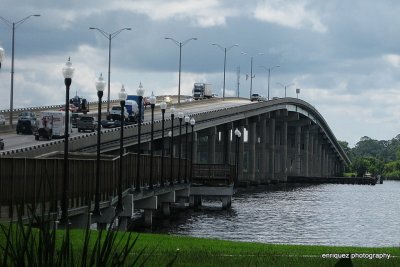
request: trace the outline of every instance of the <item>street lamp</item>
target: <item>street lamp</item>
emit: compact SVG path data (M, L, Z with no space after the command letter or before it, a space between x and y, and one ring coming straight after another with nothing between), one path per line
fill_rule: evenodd
M124 128L125 112L124 113L125 107L125 101L127 97L127 92L126 94L124 86L123 84L121 90L118 95L118 99L120 100L121 114L121 120L120 141L120 151L119 172L118 193L117 212L121 212L123 210L122 197L122 181L123 161L123 139L124 137L123 132Z
M216 43L212 43L212 45L214 45L220 48L224 53L224 72L223 89L223 101L225 97L225 83L226 67L226 55L229 50L236 46L238 46L238 44L231 45L230 47L226 48L227 47L222 47L222 46Z
M299 88L296 88L297 100L298 101L300 90Z
M170 184L172 187L173 183L173 131L174 125L175 109L173 105L170 110L171 114L171 133L170 137L171 145L170 150L171 148L170 159L170 168L171 166L170 173Z
M41 15L37 14L33 14L26 17L16 22L12 22L8 20L1 16L0 15L0 20L1 20L11 28L12 28L12 51L11 72L11 80L10 101L10 106L9 119L11 127L13 127L12 116L13 118L13 95L14 87L13 89L14 81L14 60L15 40L15 29L24 22L31 17L38 17Z
M140 167L141 147L141 128L142 118L143 100L144 90L142 85L141 83L141 81L137 90L138 100L139 113L138 126L138 135L137 154L137 172L136 189L134 189L138 192L140 192Z
M154 136L154 111L156 100L156 96L155 98L153 91L152 94L149 99L151 108L151 140L150 145L151 145L150 164L150 182L149 188L152 189L153 189L153 166L154 148L154 142L153 144Z
M191 131L191 139L192 143L191 150L191 161L190 176L190 180L192 180L193 170L193 155L195 142L194 141L194 131L195 119L193 117L190 119Z
M103 96L103 93L105 85L104 79L103 78L101 73L100 76L96 82L96 87L98 99L98 111L97 132L97 148L96 169L95 200L94 214L97 215L101 215L99 203L100 201L100 190L99 186L100 180L99 176L100 174L100 157L101 127L101 100Z
M178 46L179 46L179 75L178 92L178 106L180 103L180 94L181 76L181 68L182 46L183 46L192 40L197 40L197 38L190 38L186 40L183 42L178 42L178 41L174 39L169 37L165 37L166 40L170 40Z
M185 122L186 129L185 140L185 175L184 182L187 183L187 169L188 153L188 126L190 121L190 117L186 115L184 118Z
M179 144L178 159L179 157L178 166L178 182L181 183L181 155L182 137L182 121L184 117L184 113L180 111L178 114L179 122Z
M163 101L163 102L160 103L160 107L162 112L162 129L161 146L162 151L161 164L161 176L160 178L161 182L161 186L164 186L164 155L165 151L164 142L164 135L165 117L165 111L167 107L167 103Z
M3 60L5 53L3 48L1 46L0 48L0 70L1 68L1 64Z
M68 154L69 146L68 148L69 134L69 110L68 106L69 102L69 96L70 86L72 82L72 78L74 73L74 69L69 58L65 65L62 71L64 77L64 81L66 88L66 97L65 104L66 102L65 115L65 120L64 143L64 160L63 187L63 191L61 205L62 212L61 217L61 222L67 225L68 223L68 202L67 197L68 199L69 181L69 173Z
M267 92L268 90L267 100L271 99L270 98L270 76L271 70L275 69L273 68L278 68L281 66L277 65L275 66L273 66L268 68L264 66L259 66L262 68L266 70L268 75L267 78Z
M115 37L121 32L125 30L131 30L131 28L122 28L112 33L105 32L104 30L94 27L90 27L88 28L92 30L96 30L99 32L106 38L109 40L109 49L108 68L108 84L107 103L107 114L109 114L110 104L110 74L111 56L111 40Z
M236 137L236 145L235 162L236 160L235 165L236 169L235 174L235 182L234 184L236 188L238 186L238 182L239 166L239 141L241 136L241 132L236 128L236 131L235 129L234 133Z
M253 73L253 56L251 56L251 67L250 82L250 98L251 100L252 90L252 79L254 78ZM245 52L241 52L242 55L246 55L249 53ZM265 53L257 53L257 55L262 55Z
M287 88L294 85L294 83L289 83L291 84L284 85L281 83L276 83L279 85L283 87L284 87L285 91L285 99L287 96L286 91L287 93Z

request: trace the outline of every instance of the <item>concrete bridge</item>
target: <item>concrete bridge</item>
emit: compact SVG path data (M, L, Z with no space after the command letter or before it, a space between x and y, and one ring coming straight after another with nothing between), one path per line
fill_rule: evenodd
M284 98L269 101L254 103L241 99L214 100L183 104L179 107L183 112L196 120L193 132L183 123L181 128L176 115L174 123L174 142L171 147L169 138L161 139L162 125L160 118L155 120L153 149L157 163L153 163L154 178L149 180L146 169L149 165L148 155L141 155L146 158L139 167L144 176L139 179L133 176L137 169L134 159L137 149L137 125L126 126L124 130L124 178L123 183L124 213L119 212L122 223L132 216L133 209L143 209L148 222L151 222L152 211L160 209L168 215L170 204L177 202L197 205L202 194L191 182L191 176L199 166L229 166L222 172L228 181L236 181L239 186L287 182L288 177L331 177L341 176L345 165L351 163L322 116L312 105L304 101L292 98ZM53 211L56 215L60 199L62 171L62 158L54 156L59 151L63 151L63 139L37 145L33 144L24 148L3 152L0 156L0 191L1 219L16 216L12 211L17 202L26 204L28 198L40 204L38 192L30 190L45 176L52 189L53 195L47 194L41 205L43 210ZM89 133L70 138L70 152L74 152L70 164L70 180L74 182L75 188L70 196L70 214L82 218L93 206L94 156L97 138L96 133ZM100 223L104 222L107 214L115 214L118 182L116 178L119 174L115 167L119 150L120 128L102 130L102 200L103 218L91 219ZM142 126L141 145L141 153L150 154L150 135L151 123L148 119ZM224 206L229 207L231 199L222 197L233 193L232 189L221 187L213 190L213 195L221 197ZM167 110L164 133L171 130L171 119ZM234 135L235 128L240 130L243 136L237 141ZM161 162L175 158L163 170ZM166 148L167 153L166 157L161 157L161 147ZM231 166L237 167L233 173ZM155 113L161 113L157 107ZM12 190L10 195L10 182Z

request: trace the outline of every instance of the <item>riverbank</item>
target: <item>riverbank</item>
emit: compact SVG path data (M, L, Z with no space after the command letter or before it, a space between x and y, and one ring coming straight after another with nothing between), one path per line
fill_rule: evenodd
M140 258L139 263L147 259L145 266L167 266L169 262L174 266L291 266L332 266L338 262L340 257L353 254L353 266L400 266L400 248L374 248L352 247L341 247L267 244L246 242L240 242L170 235L140 233L137 242L134 247L132 255L133 259L142 249L145 249L143 254ZM83 245L83 232L78 230L71 230L73 247L77 248ZM118 233L126 238L128 233Z

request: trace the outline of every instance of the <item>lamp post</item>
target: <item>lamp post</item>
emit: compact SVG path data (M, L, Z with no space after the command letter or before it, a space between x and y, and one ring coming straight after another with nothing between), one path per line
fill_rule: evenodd
M300 90L299 88L296 88L297 100L298 102Z
M264 66L259 66L262 68L266 70L267 72L267 92L268 92L267 96L267 100L271 99L270 98L270 76L271 70L275 69L273 68L278 68L281 66L277 65L276 66L268 67L268 68Z
M182 123L184 116L183 112L180 111L178 114L179 122L179 144L178 159L179 157L178 166L178 182L181 183L181 163L182 153L181 149L182 143Z
M100 76L96 82L96 87L98 99L98 111L97 132L97 150L96 165L95 198L95 205L93 213L96 215L101 215L99 203L100 201L100 190L99 186L100 180L99 175L100 177L100 153L101 131L101 102L105 85L103 78L101 73Z
M62 214L61 215L61 222L67 225L68 223L68 202L69 178L69 173L68 154L69 146L68 148L69 134L69 109L67 108L69 103L69 96L70 86L72 82L72 78L74 73L74 69L71 62L69 58L64 67L62 71L64 77L64 81L66 88L66 97L65 104L66 102L65 115L65 120L64 143L64 160L63 165L64 169L63 178L63 191L61 203Z
M220 45L216 43L212 43L212 45L214 45L220 48L224 53L224 72L223 89L223 101L225 97L225 86L226 70L226 55L229 50L236 46L238 46L238 44L231 45L231 46L227 48L228 47L223 47Z
M170 171L170 184L172 187L173 183L173 136L174 138L173 133L174 123L175 111L176 111L173 105L170 110L171 114L171 125L170 146L170 166L171 166Z
M293 83L289 83L291 84L284 85L281 83L276 83L279 85L283 87L284 87L285 93L285 99L287 96L287 88L295 84Z
M152 94L149 99L151 108L151 141L150 146L151 144L150 163L150 181L149 188L152 189L153 189L153 167L154 149L154 142L153 144L154 136L154 111L156 100L156 96L155 98L153 91Z
M162 128L161 147L161 151L162 149L161 157L161 176L160 178L161 182L161 186L164 186L164 156L165 152L164 141L164 136L165 118L165 111L167 107L167 103L163 101L163 102L160 103L160 107L162 112Z
M193 155L195 142L194 141L194 132L195 120L192 116L191 120L190 118L191 132L192 145L191 150L191 161L190 176L190 180L192 180L193 170Z
M123 161L123 139L124 137L123 132L124 128L125 112L124 113L125 105L125 99L126 101L127 94L123 85L122 86L121 90L118 95L118 99L120 100L121 114L121 120L120 141L120 151L119 172L118 193L117 212L121 212L123 210L122 197L122 181Z
M184 182L187 183L187 169L188 153L188 127L190 120L189 116L185 115L187 116L184 117L186 130L185 139L185 175Z
M234 184L236 188L238 186L238 182L239 166L239 141L241 136L241 132L236 128L236 131L235 129L234 133L236 137L236 142L235 159L235 171L235 182Z
M0 49L0 68L1 70L1 65L5 54L4 50L1 46Z
M96 30L99 32L106 38L109 40L109 48L108 67L108 83L107 102L107 114L109 114L110 104L110 75L111 57L111 40L115 37L121 32L125 30L131 30L131 28L122 28L112 33L105 32L105 31L99 28L94 27L90 27L88 28L92 30Z
M134 189L138 192L140 192L140 167L141 147L141 128L142 118L143 100L144 90L142 85L141 83L141 81L137 90L138 100L139 113L138 126L138 135L137 154L137 166L136 189Z
M0 20L2 20L5 24L11 28L12 28L12 51L11 72L11 80L10 99L10 104L9 121L12 128L13 126L13 101L14 81L14 60L15 40L15 29L24 22L31 17L38 17L41 15L37 14L32 14L16 22L12 22L8 20L1 16L0 15Z
M251 100L252 90L252 79L254 78L253 73L253 56L251 56L251 66L250 81L250 98ZM246 52L241 52L241 54L245 55L249 54ZM257 55L262 55L265 53L257 53Z
M181 76L181 64L182 50L182 46L183 46L192 40L197 40L197 38L190 38L186 40L183 42L178 42L178 41L174 39L169 37L165 37L166 40L170 40L178 46L179 46L179 75L178 92L178 106L180 103L180 94Z

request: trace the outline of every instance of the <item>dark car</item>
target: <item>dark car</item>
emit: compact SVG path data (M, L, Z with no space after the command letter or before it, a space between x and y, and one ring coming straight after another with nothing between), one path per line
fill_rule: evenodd
M71 123L73 128L77 128L77 121L79 120L79 116L82 114L76 113L72 113L71 118Z
M86 115L82 115L77 122L77 124L78 132L85 131L90 131L94 132L97 127L97 123L94 117Z
M255 93L256 94L252 94L250 99L253 103L253 101L258 101L259 100L261 96L260 95Z
M0 150L3 150L4 148L4 140L0 138Z
M19 133L26 134L32 134L36 131L37 127L36 124L36 120L32 121L31 119L27 118L19 118L17 124L16 129L16 133L19 134Z

